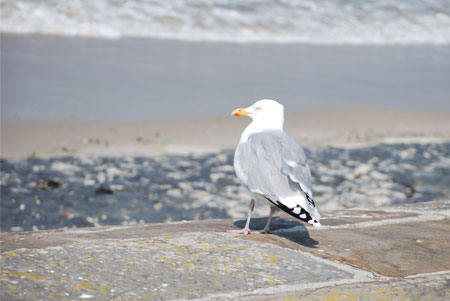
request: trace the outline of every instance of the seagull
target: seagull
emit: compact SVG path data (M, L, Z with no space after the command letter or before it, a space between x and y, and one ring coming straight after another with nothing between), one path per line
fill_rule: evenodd
M253 121L244 129L234 155L234 167L236 175L248 191L251 197L247 219L245 227L240 230L230 230L229 232L248 234L252 233L250 229L250 220L256 201L266 202L270 207L270 213L266 224L263 230L253 232L260 233L268 233L270 229L270 222L275 211L279 209L301 220L314 226L320 226L320 215L313 199L311 184L311 174L304 151L299 144L285 133L283 129L284 119L284 106L274 100L264 99L258 101L249 107L235 109L231 114L238 117L243 116L249 116Z

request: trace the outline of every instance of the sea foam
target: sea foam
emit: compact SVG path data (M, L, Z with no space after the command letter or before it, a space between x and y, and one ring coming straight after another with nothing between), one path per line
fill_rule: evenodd
M383 44L416 43L450 44L450 2L446 0L387 0L369 1L347 0L282 0L278 1L260 0L86 0L0 0L1 14L1 31L8 33L47 34L103 38L142 37L196 41L251 42L287 43L298 42L318 44Z

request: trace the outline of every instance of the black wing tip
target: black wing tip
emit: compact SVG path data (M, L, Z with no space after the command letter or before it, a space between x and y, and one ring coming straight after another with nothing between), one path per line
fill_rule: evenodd
M290 215L305 222L314 226L321 226L320 222L312 218L310 214L303 208L299 205L293 208L292 209L283 204L279 201L274 202L266 197L267 200L278 207L279 208ZM299 213L294 212L294 211L298 211L298 209L300 209Z

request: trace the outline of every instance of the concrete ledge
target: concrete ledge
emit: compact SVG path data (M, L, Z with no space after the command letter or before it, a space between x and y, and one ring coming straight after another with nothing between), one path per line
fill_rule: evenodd
M371 210L343 210L325 213L322 228L304 226L284 216L274 219L271 235L252 234L247 236L226 233L226 230L242 226L244 221L212 220L119 227L107 227L1 234L1 300L34 300L91 298L96 300L141 298L148 299L223 299L235 298L241 300L322 298L416 298L447 299L450 295L450 200ZM262 228L265 219L253 219L252 228Z

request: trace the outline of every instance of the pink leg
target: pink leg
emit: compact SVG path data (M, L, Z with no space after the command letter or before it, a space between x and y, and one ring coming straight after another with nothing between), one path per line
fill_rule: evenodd
M270 206L270 213L266 224L263 230L257 231L256 231L257 233L266 234L270 232L270 225L272 218L273 215L277 207L273 206Z
M241 230L227 230L227 232L243 234L249 234L251 233L250 226L250 221L252 213L253 209L254 211L255 202L252 198L249 207L249 209L246 223L245 227Z

